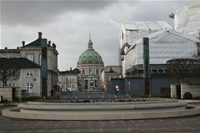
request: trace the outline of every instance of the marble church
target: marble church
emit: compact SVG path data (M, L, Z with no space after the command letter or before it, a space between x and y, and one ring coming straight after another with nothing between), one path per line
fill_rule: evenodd
M80 89L85 90L94 90L94 89L99 87L100 83L100 77L101 71L104 67L104 63L102 58L100 54L98 52L97 53L93 47L93 43L91 39L91 37L88 43L88 47L80 56L78 60L77 67L80 71L79 79Z

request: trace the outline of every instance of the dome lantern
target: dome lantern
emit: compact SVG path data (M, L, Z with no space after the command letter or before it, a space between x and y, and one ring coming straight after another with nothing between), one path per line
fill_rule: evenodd
M88 49L93 49L93 43L91 39L91 33L89 33L89 38L88 45Z

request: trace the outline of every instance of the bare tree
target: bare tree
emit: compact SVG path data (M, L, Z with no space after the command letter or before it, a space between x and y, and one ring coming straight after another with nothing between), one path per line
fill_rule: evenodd
M20 74L20 67L18 62L11 59L4 58L0 58L0 81L2 81L3 85L3 86L7 86L7 81L11 79L15 80L19 78Z
M177 81L179 85L180 83L181 78L183 83L184 81L184 79L188 77L199 77L200 70L199 69L200 60L198 59L191 59L187 58L185 59L176 59L168 60L167 63L167 74L170 76L168 77L175 78Z

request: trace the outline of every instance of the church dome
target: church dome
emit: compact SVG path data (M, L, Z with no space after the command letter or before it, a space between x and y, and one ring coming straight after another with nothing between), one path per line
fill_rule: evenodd
M88 49L80 55L79 60L78 58L78 63L76 64L104 64L102 58L99 53L94 50L93 48L93 44L91 40L89 40L88 45Z

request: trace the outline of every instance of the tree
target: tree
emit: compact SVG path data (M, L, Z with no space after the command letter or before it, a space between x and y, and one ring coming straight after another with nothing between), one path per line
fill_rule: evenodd
M177 81L179 85L180 83L181 78L183 82L186 77L199 77L200 71L199 67L200 61L199 59L191 59L187 58L185 59L176 59L168 60L166 64L167 64L167 71L166 71L169 76L170 77L175 78Z
M3 86L7 86L7 81L12 79L15 80L19 78L20 74L20 67L18 62L14 60L5 58L0 58L0 80L1 82L2 80Z

